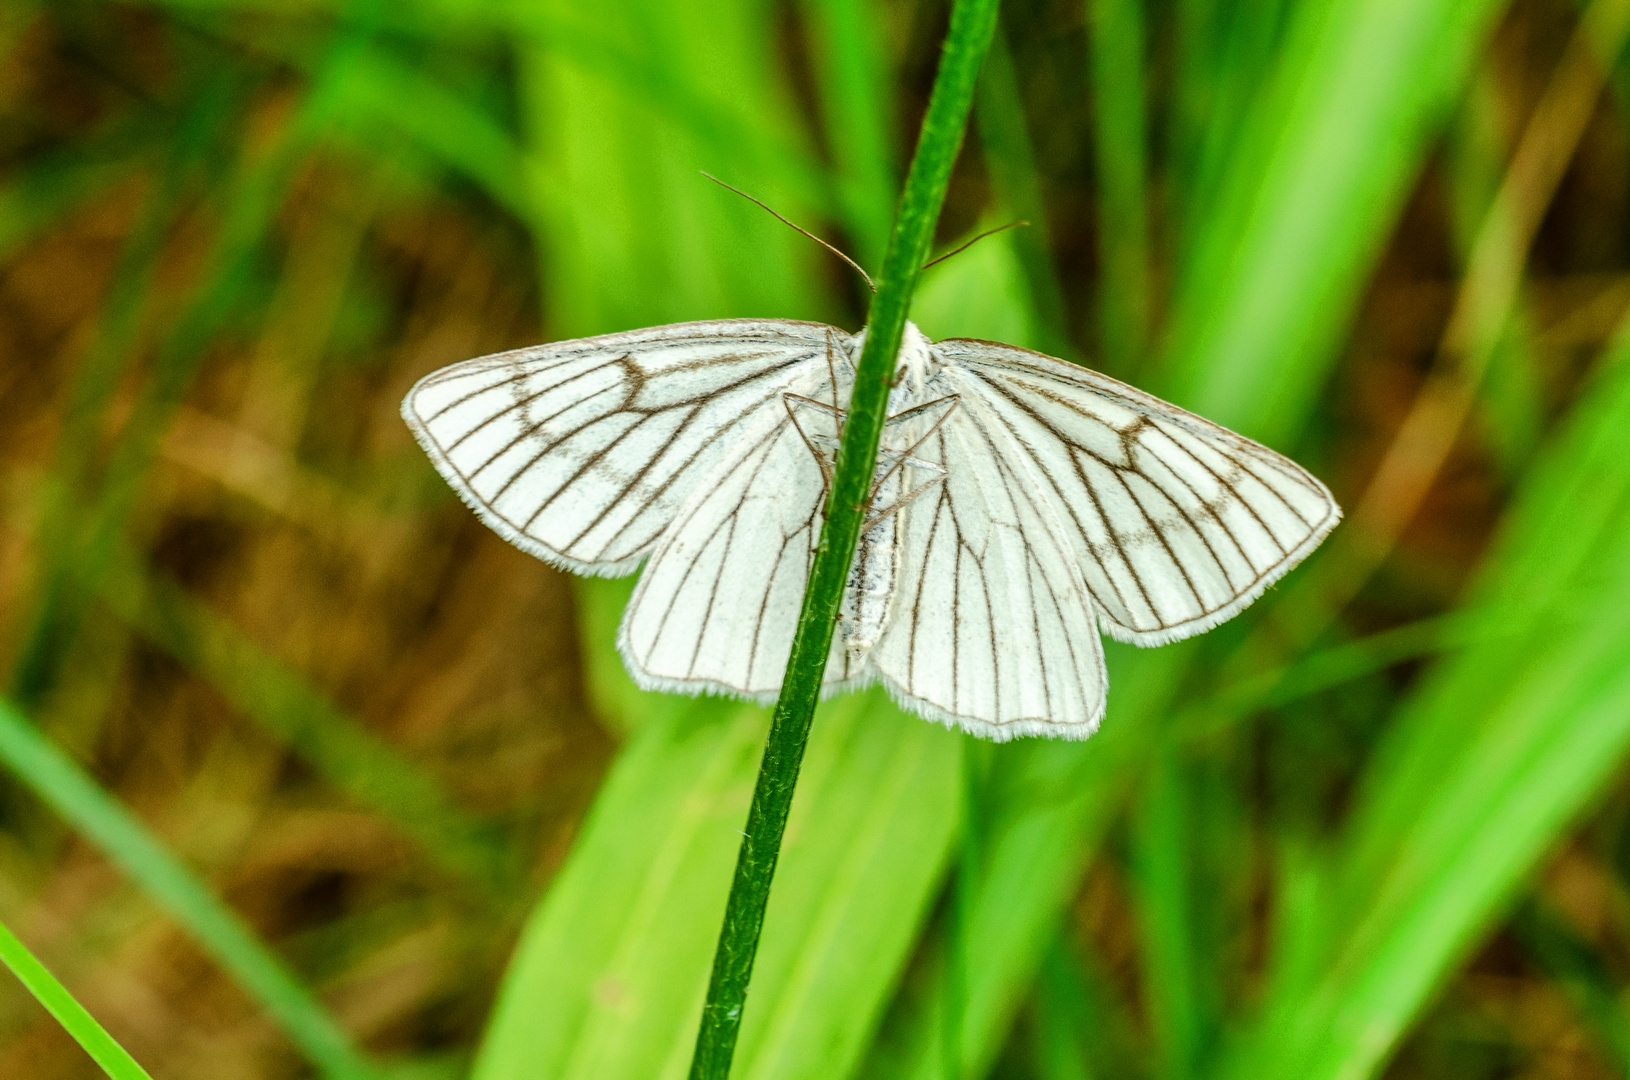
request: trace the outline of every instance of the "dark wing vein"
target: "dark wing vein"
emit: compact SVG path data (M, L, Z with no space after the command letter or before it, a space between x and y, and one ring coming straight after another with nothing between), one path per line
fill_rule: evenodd
M1104 686L1101 655L1090 602L1048 500L1042 496L1004 424L958 409L917 453L945 468L943 482L901 512L900 612L872 656L878 673L902 700L925 714L995 739L1045 732L1079 736L1089 733L1101 712Z

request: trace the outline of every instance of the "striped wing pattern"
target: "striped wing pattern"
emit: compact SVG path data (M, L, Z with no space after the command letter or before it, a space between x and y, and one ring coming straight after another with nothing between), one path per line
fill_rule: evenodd
M1158 645L1199 633L1233 616L1315 548L1341 516L1320 481L1276 452L1106 376L1010 345L956 338L927 345L931 361L891 395L891 433L922 490L902 488L892 525L892 599L875 646L851 659L835 636L827 688L881 681L901 703L927 717L997 740L1031 734L1085 738L1101 719L1107 687L1099 630L1140 645ZM769 701L780 688L819 526L831 434L817 429L840 416L858 340L826 325L778 320L730 320L667 326L518 350L456 365L421 379L404 401L402 414L445 478L490 527L526 551L579 573L625 574L650 557L619 631L619 648L638 682L650 688L723 692Z
M1234 616L1316 547L1340 519L1340 510L1324 485L1289 459L1257 443L1106 376L1029 351L995 343L954 339L934 344L948 365L973 383L995 419L1013 435L1062 521L1076 562L1106 631L1116 638L1141 645L1160 645L1202 632Z
M826 325L780 320L725 320L683 324L563 342L476 359L434 372L414 386L403 402L403 416L443 476L490 527L525 551L576 572L607 575L629 573L650 552L696 485L763 417L784 411L780 395L785 387L825 367L828 347L843 348L849 336Z
M619 632L619 649L639 682L648 688L685 691L712 690L766 701L774 699L782 682L820 522L821 472L785 409L742 435L739 447L708 474L655 549L626 610ZM827 665L827 681L841 680L842 662Z
M1102 714L1107 686L1101 646L1089 598L1054 509L1013 436L966 391L976 388L954 369L943 370L928 387L931 394L956 394L960 405L914 454L944 467L945 478L903 510L902 552L895 602L887 631L871 659L891 694L919 713L994 740L1037 734L1082 738L1094 731Z

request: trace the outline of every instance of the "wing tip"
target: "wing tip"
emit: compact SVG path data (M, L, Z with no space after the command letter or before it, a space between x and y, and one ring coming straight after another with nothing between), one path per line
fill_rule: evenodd
M644 551L629 558L612 562L585 562L568 557L523 532L488 506L453 465L413 408L413 395L424 380L420 380L404 397L400 410L402 418L437 472L465 505L490 529L514 547L557 568L583 576L613 578L627 576L637 571L645 556Z
M1140 631L1117 624L1103 611L1098 611L1100 627L1114 640L1144 648L1156 648L1207 632L1239 615L1313 553L1341 521L1343 514L1338 503L1331 497L1329 503L1330 510L1325 519L1308 534L1301 543L1248 588L1228 603L1207 615L1158 630ZM1328 498L1328 490L1320 483L1320 488Z

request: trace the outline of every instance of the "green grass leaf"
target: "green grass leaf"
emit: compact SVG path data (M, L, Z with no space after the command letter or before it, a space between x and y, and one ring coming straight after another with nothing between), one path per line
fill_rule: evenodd
M719 704L703 699L682 715L647 721L617 758L565 866L523 934L475 1069L475 1080L588 1077L603 1080L684 1076L695 1039L695 1025L765 727L764 710L737 705L722 723ZM897 711L880 694L851 695L824 706L814 727L767 917L733 1076L833 1078L847 1075L866 1046L941 879L956 824L958 738Z
M1018 219L1030 223L1004 239L1016 252L1030 294L1027 302L1012 301L1011 308L1016 316L1034 314L1035 324L1022 336L978 335L994 340L1021 344L1060 358L1073 359L1076 351L1070 343L1070 320L1063 291L1053 260L1049 219L1012 54L1000 23L977 88L975 124L993 187L995 208L1005 220L986 222L989 229Z
M8 928L0 923L0 959L104 1071L114 1080L151 1080L150 1076L135 1060L94 1018Z
M1225 1075L1286 1078L1359 1077L1373 1074L1455 961L1464 955L1550 845L1630 752L1630 670L1624 663L1630 623L1630 336L1622 336L1607 369L1549 453L1530 473L1468 615L1499 629L1439 664L1405 707L1369 769L1346 835L1313 888L1320 899L1300 937L1302 960L1283 964L1256 1027L1231 1057Z
M1404 5L1386 0L1332 0L1295 6L1285 38L1227 159L1215 197L1194 212L1171 312L1165 390L1175 401L1253 437L1278 445L1298 433L1335 359L1335 350L1369 272L1438 125L1446 118L1466 79L1472 59L1504 6L1499 0L1422 0Z
M314 1064L334 1080L367 1080L378 1075L352 1045L350 1040L316 1000L250 930L129 811L37 731L21 713L0 700L0 756L7 768L95 845L212 955L249 995L258 1001Z
M845 229L855 238L855 257L864 265L879 266L892 222L898 188L892 138L892 88L883 41L880 13L860 0L804 0L803 7L817 56L820 102Z
M1128 373L1143 357L1151 327L1151 292L1150 225L1146 194L1148 188L1144 0L1088 0L1098 195L1098 246L1100 263L1099 336L1102 361L1107 371Z

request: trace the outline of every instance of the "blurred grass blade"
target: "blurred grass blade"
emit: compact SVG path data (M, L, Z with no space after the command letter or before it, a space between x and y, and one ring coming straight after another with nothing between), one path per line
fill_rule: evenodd
M170 151L141 202L122 244L91 340L75 372L33 538L37 568L29 620L13 630L20 644L9 677L11 692L24 707L32 706L47 689L74 633L84 601L67 555L84 542L83 505L92 499L91 466L106 434L102 429L117 387L135 357L142 321L155 294L155 275L165 245L181 211L183 196L207 161L207 153L239 106L237 88L224 79L208 79L185 115L177 122Z
M6 926L0 923L0 959L112 1080L151 1080L150 1076L135 1060L96 1020Z
M573 584L576 598L584 677L589 698L598 718L625 740L642 727L694 709L711 710L720 720L729 707L723 703L705 699L700 702L683 696L643 691L631 679L615 644L622 615L638 578L632 576L620 579L574 577Z
M1025 337L999 336L990 339L1010 342L1025 341L1028 346L1057 357L1072 358L1077 354L1069 339L1070 323L1062 290L1051 254L1049 220L1020 91L1019 82L1004 28L1000 22L979 81L975 103L975 124L1001 213L1030 223L1027 228L1017 230L1006 239L1018 256L1028 288L1029 303L1013 303L1016 312L1033 310L1036 324ZM1005 219L990 226L1008 223Z
M1065 937L1062 927L1046 953L1037 975L1032 1005L1034 1013L1033 1056L1042 1080L1125 1080L1145 1074L1144 1056L1134 1037L1136 1025L1097 956L1086 955Z
M766 7L737 0L715 9L718 19L705 20L687 10L648 0L635 0L612 11L587 5L581 0L555 0L550 4L523 4L507 9L523 53L535 60L549 59L546 67L569 83L615 83L618 97L636 113L660 119L657 129L700 152L713 173L730 161L788 194L773 203L785 211L788 201L823 206L831 189L803 131L789 124L789 102L767 77L775 54L762 46L769 36ZM740 96L731 90L755 82L768 96ZM528 94L541 89L524 69L520 83ZM722 69L709 60L734 62L736 70ZM564 101L554 101L548 107L569 114ZM533 174L532 180L550 185L548 174ZM755 193L763 197L762 185L755 181Z
M57 225L72 211L136 175L149 160L153 143L170 132L162 117L145 111L136 116L115 121L93 135L56 150L40 154L14 166L0 190L0 260L10 261L19 249L45 229Z
M1167 136L1175 220L1166 235L1180 262L1188 256L1191 239L1207 227L1203 209L1209 206L1235 151L1241 128L1255 108L1265 77L1274 67L1283 37L1289 0L1263 0L1247 5L1220 0L1177 0L1171 16L1175 62L1170 75L1173 83Z
M1494 343L1482 391L1487 421L1480 430L1509 476L1515 478L1533 458L1543 430L1545 396L1539 383L1540 358L1535 354L1531 321L1520 296ZM1485 64L1471 84L1447 139L1445 158L1453 235L1463 261L1475 246L1477 233L1497 197L1509 148L1504 145L1497 87L1492 73Z
M1115 690L1104 728L1086 743L1016 742L1001 749L988 784L980 870L966 922L963 999L956 1003L959 1019L946 1020L945 979L926 979L895 1006L862 1075L871 1080L942 1080L942 1030L952 1022L960 1035L959 1057L965 1076L985 1075L1001 1049L1082 874L1085 860L1098 848L1149 749L1150 731L1176 689L1170 669L1145 661L1161 653L1135 654L1131 649L1111 646L1111 677Z
M1145 195L1148 186L1145 73L1145 38L1143 0L1088 0L1096 162L1100 348L1105 370L1120 373L1132 372L1143 356L1150 325L1150 254L1148 208Z
M647 72L676 85L665 108L631 86L622 68L584 68L574 55L549 47L549 37L522 52L521 80L527 106L524 134L527 174L532 183L548 314L557 337L576 336L681 320L752 313L785 317L817 315L821 306L806 284L819 249L746 201L705 181L703 169L751 192L795 220L809 217L797 180L739 152L724 153L711 141L671 122L672 99L699 97L743 126L773 132L784 143L802 143L789 101L759 43L767 33L767 13L745 0L709 12L667 11L653 0L638 0L612 14L586 0L563 1L555 9L583 8L583 19L597 21L604 36L617 32L664 58ZM671 32L666 40L656 40L658 22Z
M1283 965L1253 1034L1240 1042L1226 1076L1314 1080L1372 1076L1453 962L1464 955L1534 863L1630 751L1630 620L1630 332L1622 332L1595 387L1580 404L1566 431L1529 475L1471 609L1476 618L1509 631L1491 635L1438 665L1406 706L1369 768L1348 832L1323 884L1306 961Z
M1528 897L1517 910L1511 921L1513 935L1531 957L1556 981L1595 1034L1610 1063L1621 1073L1630 1073L1630 1012L1623 999L1623 979L1610 967L1592 943L1582 937L1565 916L1537 897Z
M1198 895L1192 875L1192 838L1197 818L1188 807L1190 800L1176 749L1165 739L1144 774L1134 805L1131 832L1133 882L1139 937L1146 980L1144 999L1159 1052L1160 1067L1155 1074L1179 1080L1197 1075L1201 1035L1195 980L1198 967L1193 901Z
M1166 390L1173 401L1270 444L1282 444L1298 432L1329 372L1342 331L1410 183L1418 173L1430 138L1460 92L1473 58L1504 6L1501 0L1333 0L1294 6L1286 38L1225 164L1216 196L1196 211L1172 306Z
M222 902L163 846L132 814L39 733L12 705L0 700L0 758L13 773L74 826L203 946L266 1011L325 1075L340 1080L369 1080L377 1075L326 1011Z
M247 639L237 628L173 584L142 575L133 562L121 561L104 581L102 595L119 617L213 686L233 707L310 764L320 775L362 806L379 811L385 819L414 839L441 866L496 896L514 880L514 871L496 842L479 823L450 802L438 783L344 712L292 670Z
M855 240L855 256L864 266L879 267L892 223L898 188L893 151L893 107L879 13L861 0L804 0L802 7L810 27L822 113L846 230Z
M475 1080L558 1078L610 1080L683 1076L688 1064L717 927L764 730L763 710L738 706L723 724L695 705L689 714L646 723L619 757L562 872L523 934L476 1065ZM957 741L955 736L900 713L874 692L827 704L814 728L754 974L753 999L737 1046L735 1077L824 1080L848 1075L865 1046L941 876L955 823Z
M406 65L379 47L360 50L349 71L342 120L355 139L377 146L381 122L421 148L455 174L471 180L517 220L528 221L534 211L525 186L520 144L489 112L421 72Z
M500 991L472 1073L473 1080L551 1080L572 1077L660 1076L665 1061L677 1076L687 1063L713 943L715 914L722 905L752 777L753 752L764 731L763 712L737 706L722 723L712 702L704 702L689 713L644 725L614 763L561 870L522 933Z
M1279 708L1311 695L1377 673L1402 662L1464 647L1475 639L1502 632L1502 628L1492 627L1453 615L1422 620L1308 653L1287 664L1222 685L1208 696L1189 705L1177 720L1185 741L1210 736L1264 708Z
M168 425L187 394L211 346L253 284L262 247L300 160L332 118L357 42L342 34L329 48L326 61L300 108L282 124L268 145L243 150L232 179L221 187L220 221L187 297L161 341L112 449L97 491L81 496L90 509L71 508L83 520L57 533L42 528L46 540L69 534L75 541L45 549L46 566L40 575L48 586L21 634L12 687L27 701L37 700L51 685L78 629L85 604L117 553Z

